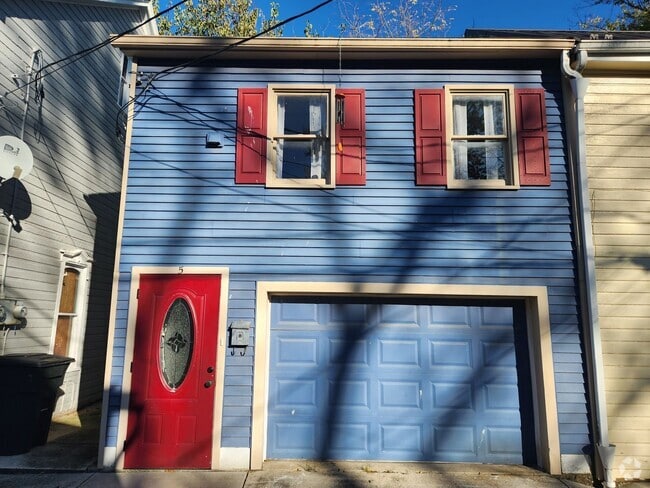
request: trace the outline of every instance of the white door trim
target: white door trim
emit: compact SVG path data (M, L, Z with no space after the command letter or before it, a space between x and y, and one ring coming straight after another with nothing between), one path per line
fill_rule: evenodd
M138 305L137 295L141 275L156 274L194 274L221 275L218 333L216 348L217 359L216 366L214 407L213 414L213 437L211 469L219 469L220 454L225 361L226 349L226 337L229 285L229 269L224 267L177 267L133 267L131 274L126 340L122 379L122 390L118 428L115 469L119 471L124 469L124 445L126 440L131 383L131 374L128 367L133 359L135 336L135 330Z

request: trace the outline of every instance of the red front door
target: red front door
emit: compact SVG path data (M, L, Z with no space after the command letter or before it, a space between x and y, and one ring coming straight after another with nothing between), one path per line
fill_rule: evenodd
M153 274L141 275L138 301L127 432L124 468L211 468L211 462L217 338L221 277L212 275Z

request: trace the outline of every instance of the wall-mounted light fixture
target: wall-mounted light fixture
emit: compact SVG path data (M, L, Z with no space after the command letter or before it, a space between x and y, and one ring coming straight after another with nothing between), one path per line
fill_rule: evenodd
M250 336L249 332L251 324L249 321L239 320L235 320L230 325L230 339L229 344L232 349L230 354L234 356L236 348L240 350L240 355L244 357L247 348L249 344Z
M218 149L223 148L223 135L219 132L214 131L206 133L206 139L205 148L214 148Z

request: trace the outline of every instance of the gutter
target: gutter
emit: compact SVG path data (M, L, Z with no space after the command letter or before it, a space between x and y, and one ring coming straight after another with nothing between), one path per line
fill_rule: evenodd
M616 488L613 471L615 446L609 444L608 431L607 406L605 392L605 380L597 298L596 280L595 249L592 232L591 208L589 195L586 153L586 139L584 101L589 81L581 75L589 62L587 50L581 50L578 45L574 49L562 51L561 69L571 90L564 90L567 115L567 124L572 164L570 170L574 192L574 206L576 210L577 238L577 251L580 270L581 298L584 312L583 329L585 339L589 383L590 389L589 393L592 406L592 424L594 451L595 474L606 488Z

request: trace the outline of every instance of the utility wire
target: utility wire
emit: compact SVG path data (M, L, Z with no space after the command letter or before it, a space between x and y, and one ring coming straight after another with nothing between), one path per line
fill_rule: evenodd
M153 75L146 83L139 93L121 107L116 117L116 125L119 124L119 119L128 108L138 100L138 98L144 95L154 82L166 76L179 71L184 68L200 63L264 35L291 22L307 15L317 10L334 1L335 0L326 0L307 10L281 21L276 24L253 35L239 40L222 48L202 56L187 61L161 71ZM117 126L116 132L121 132Z
M159 72L154 75L147 81L146 85L142 88L141 92L126 104L126 106L135 102L140 94L145 93L152 83L168 75L179 71L184 68L197 64L221 54L236 47L244 44L252 40L262 36L274 30L311 13L334 1L335 0L326 0L308 10L290 17L274 25L251 36L239 40L231 44L220 49L199 57L192 59Z
M51 62L40 69L37 74L37 79L41 80L47 76L51 75L71 64L110 44L114 41L137 30L141 27L153 21L159 17L167 13L190 0L180 0L175 4L168 8L151 17L146 19L139 24L123 32L111 36L105 40L95 45L77 52L55 61ZM10 95L20 90L35 82L35 80L33 80L5 93L5 96ZM53 66L61 64L66 63L49 72L44 73L45 70Z
M184 68L201 62L257 38L262 36L274 30L311 13L334 1L335 0L326 0L308 10L290 17L266 29L246 38L241 39L236 42L218 50L180 64L166 69L156 74L151 81L157 80L164 76L178 71Z

